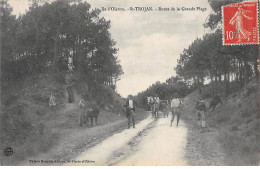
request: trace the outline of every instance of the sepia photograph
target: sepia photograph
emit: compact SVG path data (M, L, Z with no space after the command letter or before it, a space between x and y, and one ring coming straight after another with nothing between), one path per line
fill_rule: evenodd
M260 88L259 0L0 0L0 57L1 62L0 77L0 166L260 166Z

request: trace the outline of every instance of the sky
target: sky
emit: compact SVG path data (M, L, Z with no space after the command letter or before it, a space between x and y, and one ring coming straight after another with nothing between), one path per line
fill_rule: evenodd
M153 7L153 9L158 9L158 7L180 7L178 8L187 7L185 8L196 7L207 8L205 12L199 11L181 11L169 12L154 10L152 12L134 11L127 11L123 12L115 11L105 11L101 12L102 16L111 21L111 27L110 31L112 37L117 43L115 48L119 48L117 55L124 72L117 84L117 91L121 96L125 97L130 94L134 95L144 90L157 81L163 82L170 77L176 75L174 68L177 64L177 60L184 49L188 47L197 37L202 37L207 30L204 29L203 25L211 10L207 0L85 0L90 3L92 8L111 7L121 7L127 9L131 7ZM10 5L13 7L13 14L23 14L28 8L28 0L9 0Z

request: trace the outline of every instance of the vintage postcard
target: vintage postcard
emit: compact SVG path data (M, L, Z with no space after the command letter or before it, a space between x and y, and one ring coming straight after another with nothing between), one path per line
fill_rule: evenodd
M256 166L260 165L260 158L259 63L259 0L0 0L1 87L0 132L0 166L7 166Z

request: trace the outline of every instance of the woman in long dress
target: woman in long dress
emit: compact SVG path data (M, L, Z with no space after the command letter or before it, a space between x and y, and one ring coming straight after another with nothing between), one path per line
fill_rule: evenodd
M231 24L236 26L236 31L239 39L238 42L241 42L243 38L244 39L248 39L248 42L251 34L251 32L250 32L244 28L243 19L244 18L251 20L253 19L253 18L246 15L247 11L243 9L241 5L238 8L238 10L230 21L230 25Z

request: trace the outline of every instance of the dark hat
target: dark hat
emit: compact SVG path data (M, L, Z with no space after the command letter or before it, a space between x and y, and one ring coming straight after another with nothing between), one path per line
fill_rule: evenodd
M133 98L133 95L129 94L131 95L128 95L128 98L131 99Z

